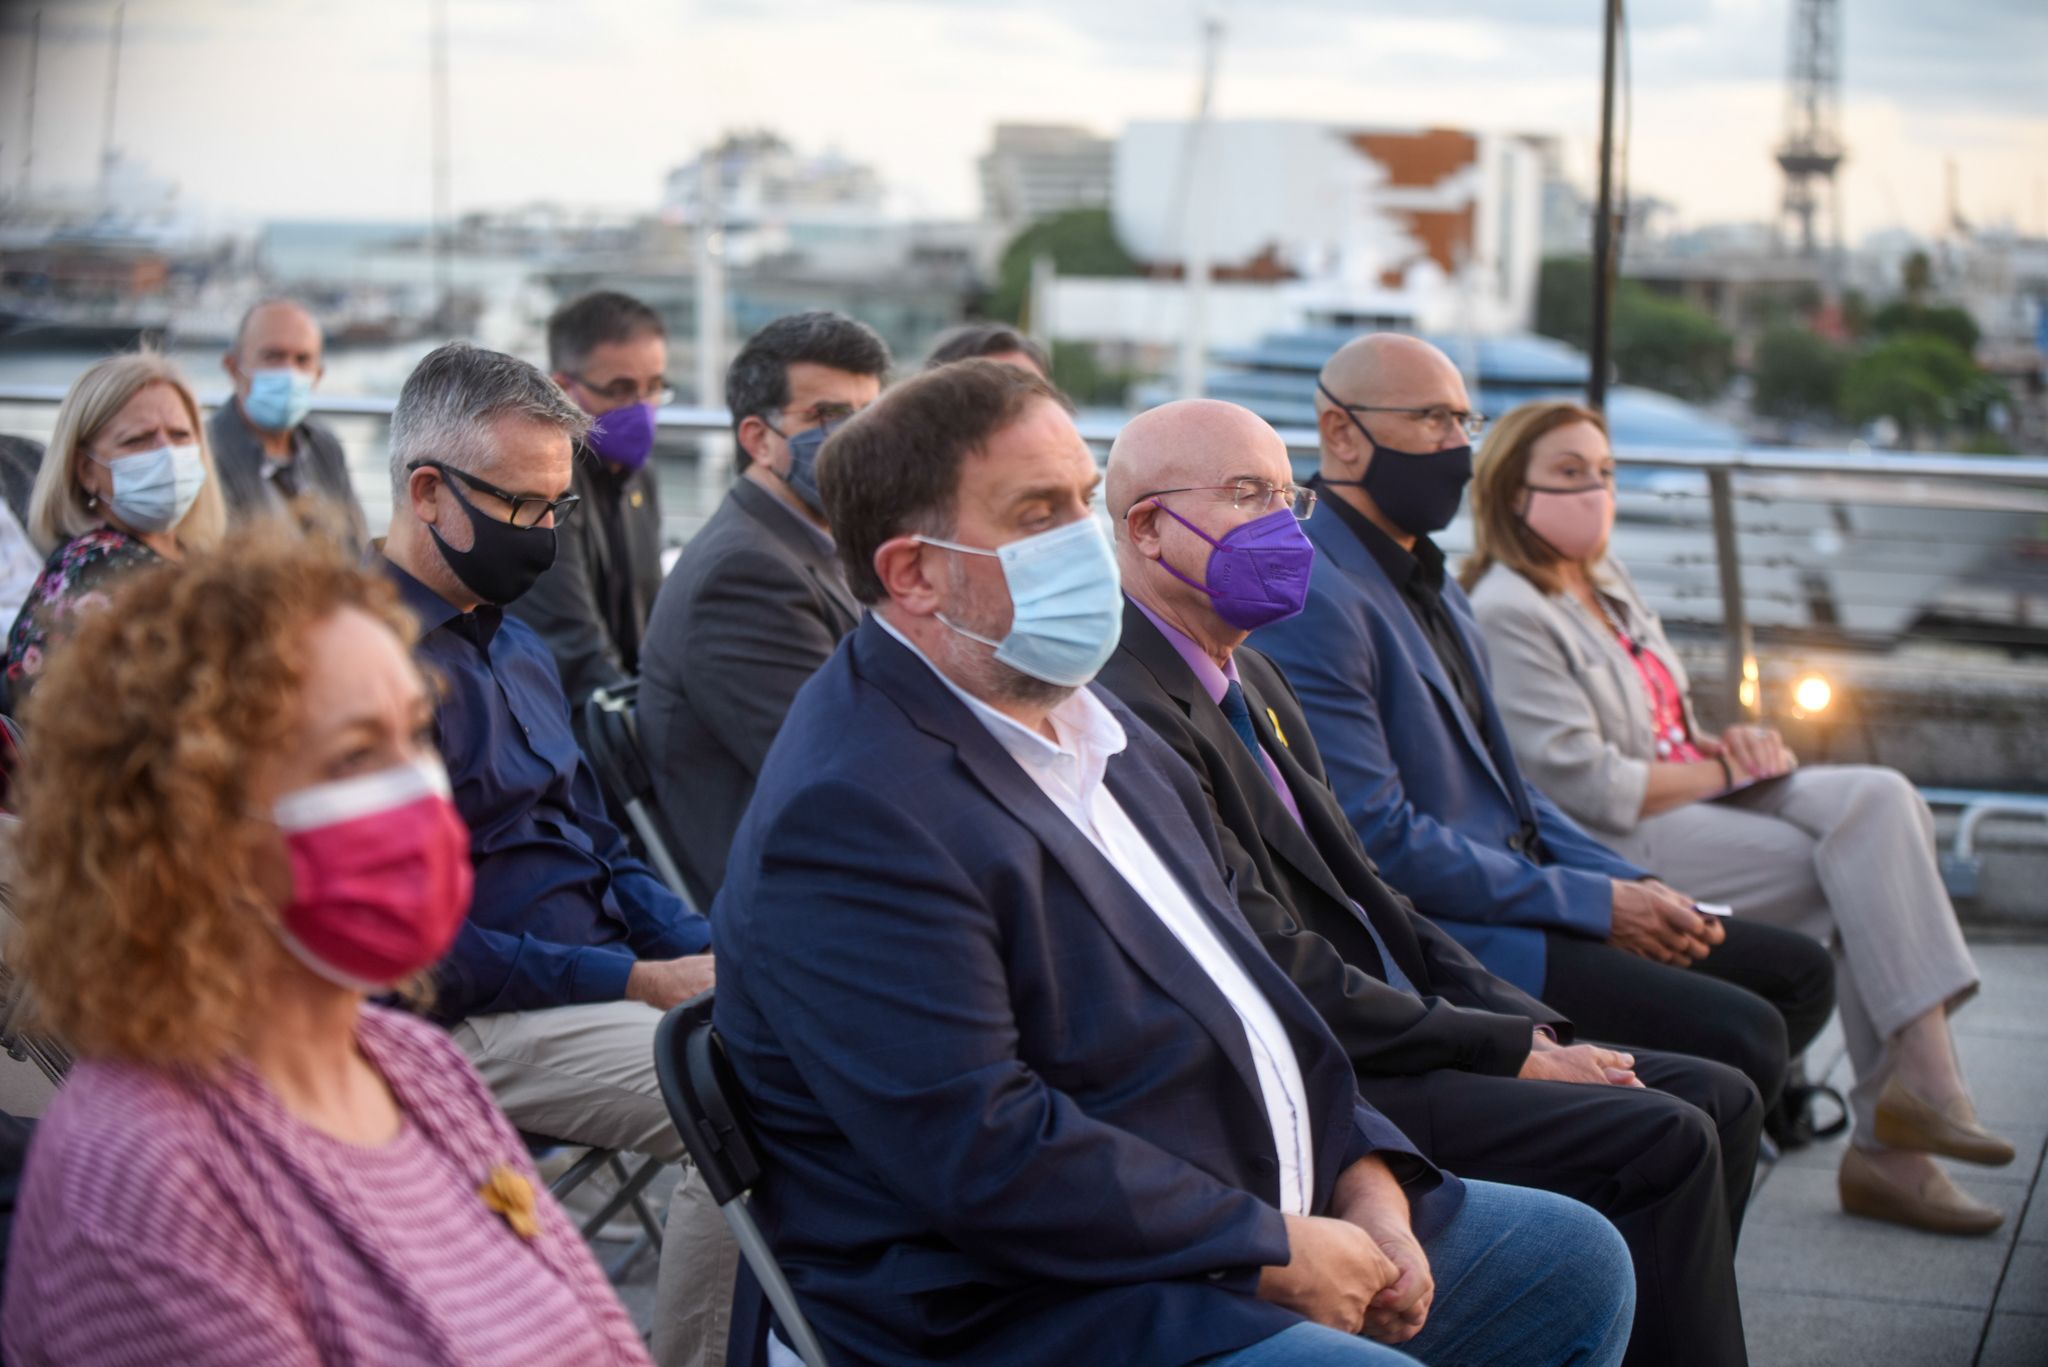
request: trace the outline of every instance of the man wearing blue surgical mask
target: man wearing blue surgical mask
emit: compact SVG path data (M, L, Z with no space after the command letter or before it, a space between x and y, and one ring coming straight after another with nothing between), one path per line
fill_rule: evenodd
M816 482L818 454L830 433L877 399L892 361L886 343L867 325L835 312L813 311L777 318L745 342L728 369L726 391L742 472L708 521L684 549L659 593L643 650L639 721L660 806L669 824L681 873L702 905L716 891L725 873L727 852L766 754L796 693L858 621L860 609L844 583Z
M285 297L261 300L246 313L222 365L234 385L233 398L214 412L207 426L231 521L290 513L306 527L337 537L355 554L367 543L366 522L352 485L342 444L328 428L309 420L313 391L324 374L324 342L319 324L302 305Z
M648 618L661 583L662 517L654 452L658 409L672 401L664 320L643 302L616 291L595 291L565 303L548 319L547 342L551 378L593 421L574 454L573 489L583 504L579 517L562 528L555 564L507 610L534 628L549 645L570 703L572 721L581 739L585 702L592 692L636 676Z

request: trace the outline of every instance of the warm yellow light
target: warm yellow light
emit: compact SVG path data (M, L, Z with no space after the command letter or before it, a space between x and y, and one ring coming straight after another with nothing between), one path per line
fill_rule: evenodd
M1757 705L1758 693L1758 683L1753 679L1745 678L1738 686L1738 698L1740 706L1747 711L1753 711Z
M1832 689L1828 681L1818 675L1806 675L1795 682L1793 689L1793 699L1800 712L1810 715L1818 713L1826 709L1832 701Z

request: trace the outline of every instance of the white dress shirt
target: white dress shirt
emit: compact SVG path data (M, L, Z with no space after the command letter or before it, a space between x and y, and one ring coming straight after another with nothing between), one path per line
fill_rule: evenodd
M1294 1046L1269 1001L1103 783L1107 760L1127 747L1127 735L1109 710L1084 686L1052 710L1048 719L1058 739L1052 742L958 687L879 613L874 619L928 667L967 707L1055 805L1084 834L1204 970L1235 1011L1245 1032L1280 1163L1279 1208L1285 1213L1307 1215L1314 1169L1310 1110Z

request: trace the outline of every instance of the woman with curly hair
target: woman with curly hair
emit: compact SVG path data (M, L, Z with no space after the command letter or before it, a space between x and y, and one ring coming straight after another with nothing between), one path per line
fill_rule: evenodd
M20 931L11 958L31 983L44 1024L81 1057L35 1135L13 1239L0 1342L11 1363L646 1363L638 1336L578 1234L540 1187L523 1145L460 1053L439 1031L365 999L414 979L441 957L462 925L471 888L467 838L432 746L429 691L408 654L413 628L385 581L349 566L334 548L261 527L211 551L132 577L51 662L28 708L35 753L24 782Z
M84 371L63 402L31 492L26 531L47 561L8 633L4 684L14 710L34 684L50 645L69 636L74 614L104 602L108 582L135 568L208 548L220 542L226 526L225 508L205 442L198 402L173 364L158 353L148 351L110 356Z

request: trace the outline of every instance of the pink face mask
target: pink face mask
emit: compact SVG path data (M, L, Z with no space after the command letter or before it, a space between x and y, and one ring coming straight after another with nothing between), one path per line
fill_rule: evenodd
M284 834L292 875L292 895L281 913L281 936L288 948L314 971L340 985L374 994L438 962L453 941L468 910L473 880L467 828L453 805L445 769L430 760L300 790L277 801L272 815Z
M1530 497L1522 518L1531 531L1562 558L1578 562L1590 561L1603 550L1611 533L1615 514L1614 492L1603 485L1566 489L1526 485Z

